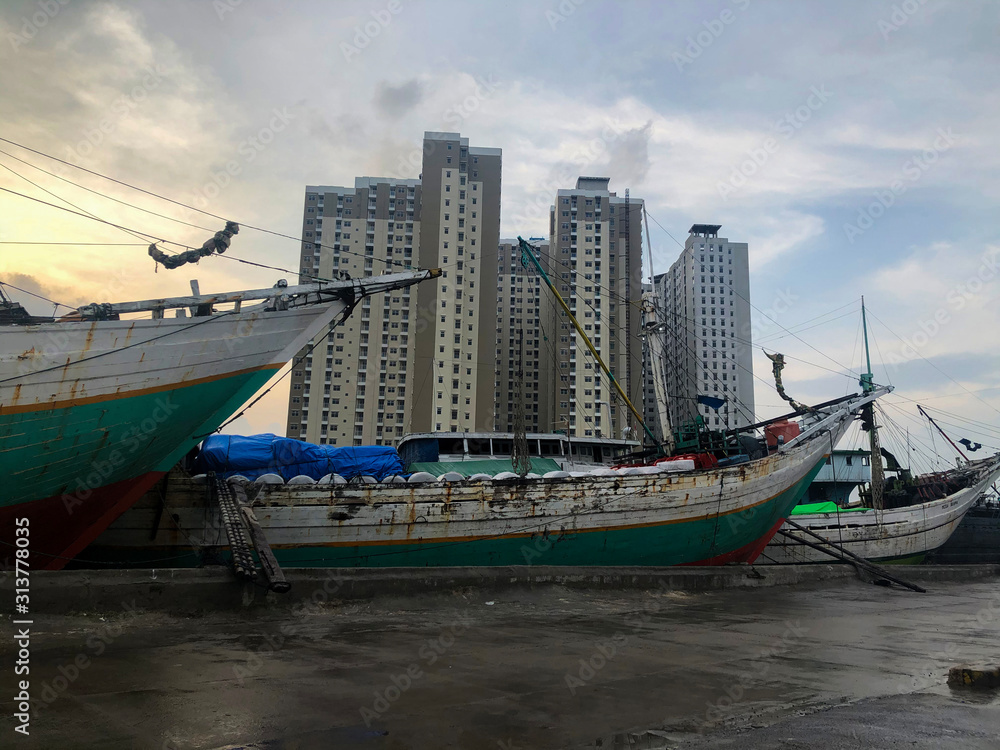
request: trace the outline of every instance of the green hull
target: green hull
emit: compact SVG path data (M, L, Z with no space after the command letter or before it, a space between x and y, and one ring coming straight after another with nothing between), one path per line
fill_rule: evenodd
M0 508L70 494L85 499L98 488L135 478L150 472L165 472L199 442L198 435L213 430L273 375L272 368L242 373L174 389L43 410L0 415L0 475L6 478L0 489Z

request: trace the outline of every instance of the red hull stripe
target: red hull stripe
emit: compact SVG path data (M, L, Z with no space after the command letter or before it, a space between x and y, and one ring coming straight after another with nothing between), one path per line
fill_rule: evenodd
M62 495L0 508L0 555L11 564L13 557L15 518L29 518L29 564L34 569L59 570L91 543L116 519L156 483L166 472L150 472L137 477L95 489L86 500L80 501L73 495L65 502Z
M689 566L713 566L731 563L753 563L780 528L784 523L785 519L780 519L770 530L759 539L736 550L704 560L685 564Z

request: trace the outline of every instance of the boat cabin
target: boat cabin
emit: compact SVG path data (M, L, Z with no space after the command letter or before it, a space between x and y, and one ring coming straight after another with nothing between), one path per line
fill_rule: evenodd
M808 503L833 502L843 507L849 503L850 495L857 486L871 482L871 460L868 450L834 450L831 456L827 457L826 461L809 487L806 495L801 502Z
M410 434L401 439L397 447L404 464L408 466L414 463L467 461L474 460L509 459L513 450L514 433L497 432L435 432ZM530 456L554 460L562 470L585 470L599 466L614 465L642 448L640 441L598 437L577 438L558 433L527 433L527 439Z

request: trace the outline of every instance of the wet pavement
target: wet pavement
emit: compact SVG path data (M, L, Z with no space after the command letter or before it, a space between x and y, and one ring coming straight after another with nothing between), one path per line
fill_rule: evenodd
M552 586L482 596L473 590L340 603L321 589L298 591L302 605L250 614L230 610L189 618L141 610L127 601L101 615L36 616L32 637L31 690L36 703L29 740L14 733L10 639L2 642L2 747L77 748L458 748L502 750L537 748L1000 748L1000 696L952 689L944 685L950 665L1000 663L1000 587L996 579L972 583L935 582L924 595L847 580L814 585L699 593L660 591L590 591Z

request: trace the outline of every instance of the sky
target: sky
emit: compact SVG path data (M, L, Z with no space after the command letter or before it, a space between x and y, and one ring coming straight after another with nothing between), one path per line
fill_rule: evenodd
M345 2L4 0L0 5L0 139L0 164L0 187L65 206L61 198L109 222L196 247L221 226L220 220L77 170L76 165L238 222L299 235L305 184L352 185L356 176L417 177L423 131L460 131L473 145L503 149L502 236L543 236L556 189L572 187L578 174L610 176L612 189L646 201L654 272L667 271L693 222L721 224L720 236L749 243L754 343L786 354L785 388L797 400L819 402L851 392L861 367L860 298L866 296L876 381L897 387L884 406L903 434L909 426L915 463L945 452L915 413L915 401L945 412L955 434L1000 446L1000 212L1000 127L1000 3L971 1L837 2L738 0L715 2L510 1L500 4L404 0ZM185 294L196 277L203 292L269 286L285 274L217 258L156 274L143 240L117 229L0 190L0 280L69 305ZM244 229L228 254L284 268L297 268L298 242ZM231 427L236 432L282 432L288 387L283 383ZM762 419L789 411L771 387L770 364L758 348L755 357L757 416ZM35 314L51 313L48 303L14 293ZM139 212L102 196L110 196L189 224ZM26 245L21 242L126 243L97 245ZM102 193L87 192L35 167Z

